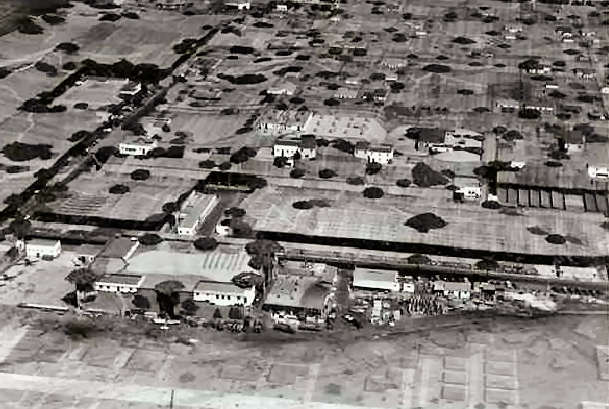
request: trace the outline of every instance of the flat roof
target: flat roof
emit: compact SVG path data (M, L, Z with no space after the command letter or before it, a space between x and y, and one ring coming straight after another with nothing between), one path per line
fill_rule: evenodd
M179 225L183 226L190 227L194 226L201 215L208 207L214 204L218 200L216 195L210 194L198 194L194 195L180 211L185 214Z
M324 305L324 301L326 297L330 292L330 287L321 284L319 277L309 276L287 275L278 275L267 294L265 305L270 305L283 307L304 308L321 310Z
M305 126L304 133L317 135L322 137L335 138L354 138L363 139L371 141L384 141L387 133L380 122L376 118L345 114L341 115L321 114L315 113Z
M57 243L60 243L60 240L51 239L35 238L33 239L26 241L26 245L47 246L53 246L53 247L57 245Z
M144 278L140 275L124 274L107 274L96 280L97 283L113 284L132 285L136 285Z
M359 268L355 268L353 275L353 285L356 286L362 281L372 281L382 283L395 283L397 279L397 271L393 270L375 270Z
M138 246L139 242L126 237L118 237L110 240L106 247L97 257L104 258L122 258L128 255L134 246Z
M541 164L532 164L528 163L523 168L517 171L501 171L497 172L497 183L547 188L566 189L601 190L591 183L591 179L588 175L586 167L582 165L575 166L565 162L562 167L552 167Z
M197 283L192 291L206 292L205 291L225 293L236 294L244 294L253 287L246 288L242 288L232 283L220 282L208 281L202 280Z
M147 276L155 275L178 276L196 276L200 280L219 282L231 282L232 277L245 272L253 272L252 268L248 266L249 260L249 255L243 251L236 253L226 253L218 250L210 252L192 254L161 250L154 250L137 254L131 258L125 272L132 274L139 274Z

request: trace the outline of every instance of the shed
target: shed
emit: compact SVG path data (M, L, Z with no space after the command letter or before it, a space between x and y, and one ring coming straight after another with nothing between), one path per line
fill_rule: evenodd
M55 258L59 256L62 250L60 240L40 239L33 239L25 243L26 257L33 259L37 259L45 257Z
M397 280L398 272L391 270L373 270L356 268L353 274L353 287L356 288L381 291L392 291L396 292L399 291L399 284Z

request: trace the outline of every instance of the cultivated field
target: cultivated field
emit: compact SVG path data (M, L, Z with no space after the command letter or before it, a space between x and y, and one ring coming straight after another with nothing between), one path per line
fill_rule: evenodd
M380 199L365 199L362 194L311 189L299 189L283 187L269 187L252 193L241 205L255 221L254 229L261 231L294 233L314 236L354 238L432 244L489 251L552 255L557 254L591 256L605 254L609 239L601 226L602 219L599 215L529 210L516 216L481 208L475 205L456 205L448 196L431 203L426 197L414 197L408 194L409 189L405 189L405 196L385 196ZM403 225L407 219L418 214L432 211L449 223L445 228L422 233ZM559 246L546 242L544 236L535 236L526 229L531 226L541 226L549 232L577 237L583 244L568 243ZM292 207L293 202L326 197L331 200L331 207L299 210Z

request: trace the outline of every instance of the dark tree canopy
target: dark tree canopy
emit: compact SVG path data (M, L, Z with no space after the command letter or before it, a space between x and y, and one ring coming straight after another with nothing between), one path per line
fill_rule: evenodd
M141 244L146 245L155 245L161 243L163 240L159 235L151 233L147 233L139 237L138 240Z
M130 190L130 188L128 186L120 184L118 184L111 186L109 189L109 193L114 194L124 194L129 192Z
M422 187L429 187L439 185L443 185L448 183L448 179L444 177L441 173L434 170L423 162L418 162L412 170L412 175L413 181L417 186Z
M380 198L384 196L384 192L381 188L377 187L368 187L364 189L363 193L364 197L368 198L372 198L375 199Z
M442 218L432 213L424 213L417 215L410 218L406 221L405 225L414 229L421 233L426 233L433 229L440 229L446 226L448 224Z
M136 169L130 175L132 180L140 181L147 180L150 176L150 171L146 169Z
M193 243L194 247L198 250L205 251L210 251L216 249L218 245L218 243L214 238L208 237L201 237L196 239Z

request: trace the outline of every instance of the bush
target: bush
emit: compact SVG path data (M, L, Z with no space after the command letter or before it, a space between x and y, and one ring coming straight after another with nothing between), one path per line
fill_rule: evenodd
M279 168L282 168L288 165L288 159L285 157L275 157L273 161L273 166L275 166Z
M396 185L400 187L406 188L410 186L412 182L408 179L400 179L396 181Z
M562 244L566 243L566 238L559 234L550 234L546 236L545 240L550 243L555 244Z
M484 208L489 209L498 209L502 207L498 202L494 201L487 201L489 200L485 201L480 205Z
M134 12L124 12L123 14L122 12L122 17L124 17L128 19L138 19L140 18L138 14Z
M307 201L296 201L298 202L294 202L292 205L293 208L301 210L305 210L312 209L314 206L311 202Z
M24 34L33 35L43 34L43 28L34 22L34 20L30 17L22 17L17 22L17 31Z
M81 110L87 110L89 105L86 103L80 102L82 103L76 103L73 107L74 109Z
M301 97L297 96L295 96L291 98L290 97L289 102L292 104L296 105L303 104L305 101L305 99Z
M1 152L10 160L16 162L33 160L34 159L39 158L43 160L49 160L52 156L51 149L53 145L43 144L34 145L18 142L13 142L4 146Z
M208 237L201 237L196 239L193 243L194 247L198 250L205 251L210 251L216 249L218 245L218 243L214 238Z
M361 177L349 177L346 179L346 183L352 185L364 185L364 179Z
M203 160L205 161L200 161L198 165L200 169L201 168L206 169L211 169L215 167L216 167L216 165L215 161L211 160Z
M522 109L518 112L518 116L523 119L539 119L541 115L541 114L538 110L532 109Z
M97 20L102 21L107 21L114 22L120 19L121 17L120 15L113 13L106 13Z
M561 167L563 166L561 162L557 161L553 161L552 160L544 162L546 163L544 164L549 167Z
M340 105L340 101L338 99L334 98L328 98L323 101L324 105L328 106L333 107Z
M407 258L407 260L409 264L425 265L430 265L431 263L431 259L427 256L419 254L413 254Z
M114 194L124 194L129 192L130 190L130 188L128 186L120 184L118 184L111 186L109 189L109 193Z
M410 218L405 222L405 226L410 227L416 230L421 233L426 233L432 229L440 229L446 226L448 223L441 218L432 213L423 213Z
M499 266L498 262L494 260L489 258L484 258L486 259L479 260L476 264L476 268L480 270L495 270L499 268Z
M155 245L161 243L163 240L159 235L150 233L148 233L141 236L137 239L141 244L146 245Z
M447 73L451 71L451 69L449 66L438 64L430 64L423 67L422 70L435 73Z
M62 51L68 54L73 54L79 51L80 47L77 44L68 42L62 42L55 47L55 51Z
M238 151L231 155L230 160L230 162L237 164L245 162L249 159L255 157L257 153L256 149L249 147L243 147L238 150Z
M457 93L461 95L472 95L474 92L472 90L468 89L461 89L457 90Z
M518 140L522 140L523 138L523 136L518 131L514 130L511 130L503 134L502 138L508 141Z
M268 79L262 74L244 74L237 77L230 75L222 74L218 74L217 77L222 80L224 80L236 85L252 85L261 83L266 81Z
M76 63L70 61L66 63L62 66L62 69L69 71L71 71L77 68L77 67Z
M374 175L381 171L382 167L383 166L379 163L373 162L368 162L366 165L365 173L368 175Z
M384 196L384 192L381 188L375 187L366 187L363 192L363 196L367 198L371 198L375 199L380 198Z
M34 67L38 70L45 73L53 75L57 73L57 68L54 66L50 64L40 61L39 61L35 63Z
M41 19L45 22L50 25L56 25L61 24L65 22L65 18L62 17L55 14L45 14L41 16Z
M232 163L230 161L227 161L223 162L219 165L218 166L219 169L224 171L228 170L232 167Z
M167 202L162 205L162 211L165 213L173 213L179 210L179 206L178 203L174 202Z
M144 310L146 310L150 308L150 303L148 299L144 296L140 294L135 294L135 295L132 301L133 305L137 308Z
M325 179L329 179L337 176L336 172L334 170L330 169L323 169L318 172L319 179L320 178Z
M476 41L465 37L460 36L455 38L451 41L454 43L464 45L468 45L476 43Z
M146 169L135 169L130 175L132 180L141 181L147 180L150 176L150 171Z
M252 54L256 51L253 47L245 46L240 46L236 45L238 46L232 46L228 51L232 54L240 54L245 55Z
M424 163L418 162L412 170L412 174L413 180L416 185L420 187L429 187L439 185L443 185L448 183L448 179L445 178L441 173L434 170Z
M305 176L306 174L306 173L305 169L299 168L295 168L290 171L290 177L293 178L301 178Z

